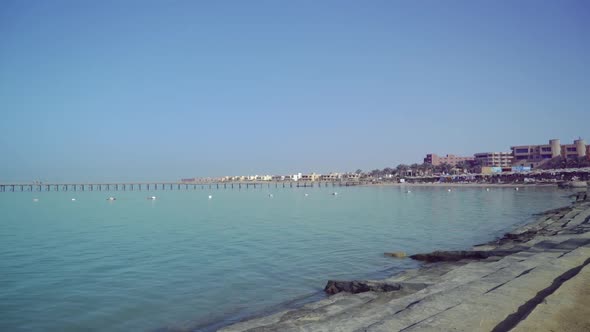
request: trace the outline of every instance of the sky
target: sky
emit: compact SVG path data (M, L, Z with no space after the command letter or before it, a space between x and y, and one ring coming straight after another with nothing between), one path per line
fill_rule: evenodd
M469 155L489 151L509 151L512 145L545 143L553 137L568 143L579 136L590 140L590 3L586 1L327 1L317 0L281 1L76 1L4 0L0 2L0 181L106 181L175 180L180 178L234 175L367 170L421 162L426 153Z

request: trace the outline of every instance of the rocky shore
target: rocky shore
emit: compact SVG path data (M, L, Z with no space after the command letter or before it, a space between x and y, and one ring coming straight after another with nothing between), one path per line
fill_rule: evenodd
M542 213L536 221L513 231L494 241L476 246L470 251L442 251L413 255L409 258L426 262L421 268L404 272L383 280L328 281L325 290L331 297L296 309L283 311L269 316L242 322L224 328L220 331L462 331L590 331L590 201L585 193L578 193L572 205Z

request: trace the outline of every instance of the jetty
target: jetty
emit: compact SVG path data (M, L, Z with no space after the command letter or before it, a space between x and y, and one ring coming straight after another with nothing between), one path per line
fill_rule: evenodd
M501 238L464 251L440 251L410 255L410 258L425 262L421 268L406 271L383 280L329 280L324 291L331 296L323 300L267 316L244 321L221 329L225 332L252 331L408 331L491 331L495 332L514 331L590 331L590 204L586 192L575 194L575 202L570 206L545 212L534 222L506 234Z
M279 181L275 182L271 181L261 181L259 182L203 182L197 183L175 182L138 182L116 183L0 183L0 192L27 192L90 191L157 191L188 190L221 189L247 189L278 188L310 188L354 186L362 184L358 181L312 181L308 182L296 181Z

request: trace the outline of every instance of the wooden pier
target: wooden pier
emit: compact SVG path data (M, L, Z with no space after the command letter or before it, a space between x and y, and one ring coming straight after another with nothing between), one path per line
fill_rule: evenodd
M59 192L78 191L82 192L89 191L149 191L194 190L217 189L251 189L274 188L310 188L355 186L361 184L360 182L342 182L344 181L330 182L320 181L308 182L294 181L268 182L222 182L200 183L170 182L152 182L130 183L37 183L33 184L21 183L10 183L0 184L0 192Z

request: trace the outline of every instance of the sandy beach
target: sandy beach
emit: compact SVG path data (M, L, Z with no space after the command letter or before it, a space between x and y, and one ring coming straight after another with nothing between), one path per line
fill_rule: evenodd
M502 238L474 246L472 250L424 253L410 256L425 263L420 269L406 271L383 280L330 280L326 286L326 292L332 295L326 299L295 309L283 311L272 315L242 322L224 328L220 331L462 331L590 331L590 249L590 203L586 193L578 193L571 205L543 213L533 222L506 234Z

